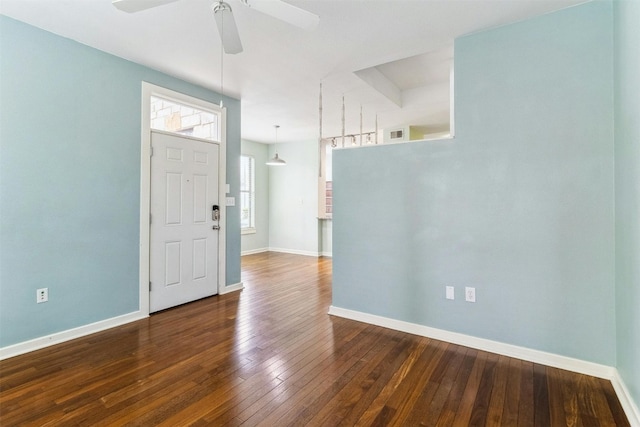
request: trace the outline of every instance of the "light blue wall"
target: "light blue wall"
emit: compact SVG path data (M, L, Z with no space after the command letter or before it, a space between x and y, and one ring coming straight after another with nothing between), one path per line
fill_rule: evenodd
M269 167L269 222L270 232L269 244L271 248L310 255L317 255L319 250L319 222L317 218L318 202L317 186L318 178L318 148L317 141L302 141L304 142L283 143L276 145L280 157L287 161L287 165L283 167ZM276 148L269 146L269 158L273 157Z
M519 23L463 37L455 42L455 73L456 139L449 141L415 143L336 151L333 160L334 195L333 240L333 305L364 312L608 365L615 365L615 312L612 6L607 2L593 2ZM464 303L463 287L476 287L477 303ZM445 285L456 286L456 301L445 300Z
M268 145L246 140L242 140L241 143L243 155L253 156L255 163L255 224L256 234L242 234L241 243L242 253L259 250L268 249L269 245L269 172L266 163L269 158L269 152Z
M328 226L317 219L317 181L318 163L317 141L309 141L277 144L278 154L288 162L285 167L270 167L265 165L266 161L275 155L275 146L242 140L242 154L252 155L256 160L256 234L242 235L242 252L267 249L310 255L315 255L331 251L331 235L330 220Z
M617 329L617 360L619 372L639 408L640 406L640 24L640 1L632 0L614 1L615 35L616 52L615 59L615 115L615 119L616 209L616 257Z
M213 102L220 102L218 94L0 15L0 144L0 347L6 346L136 311L139 305L139 224L141 101L141 82L145 81ZM238 197L240 141L240 101L224 98L228 111L227 177L234 195ZM240 283L240 242L238 209L230 208L227 232L227 284ZM49 287L49 303L35 304L36 288Z

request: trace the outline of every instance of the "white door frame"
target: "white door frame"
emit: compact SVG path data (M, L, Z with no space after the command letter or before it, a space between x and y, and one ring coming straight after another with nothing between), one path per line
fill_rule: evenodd
M150 227L151 147L150 97L154 95L218 114L220 119L219 124L220 133L218 170L219 174L219 203L221 215L218 245L218 294L222 294L226 285L226 164L226 109L212 103L142 81L142 110L141 133L141 165L140 188L140 215L139 298L139 309L142 315L149 315L150 307L149 273L150 265Z

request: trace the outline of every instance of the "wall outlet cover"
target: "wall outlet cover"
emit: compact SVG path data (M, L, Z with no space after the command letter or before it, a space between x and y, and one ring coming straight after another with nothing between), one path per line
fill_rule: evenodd
M476 302L476 292L474 287L465 287L465 300L468 302Z
M39 303L43 303L48 301L48 288L39 288L41 289L37 289L36 302Z

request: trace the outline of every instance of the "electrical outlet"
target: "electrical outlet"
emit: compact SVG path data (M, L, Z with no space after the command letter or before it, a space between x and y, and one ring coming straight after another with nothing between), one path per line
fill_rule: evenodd
M37 289L37 293L36 300L37 303L43 303L48 301L48 288L39 288L41 289Z
M475 303L476 301L476 292L474 287L465 287L465 299L467 302L471 302Z
M455 294L454 287L452 286L446 286L446 299L450 300L454 300L455 298Z

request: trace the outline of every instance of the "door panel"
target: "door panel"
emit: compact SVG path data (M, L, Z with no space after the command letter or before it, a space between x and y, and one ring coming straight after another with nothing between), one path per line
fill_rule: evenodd
M205 175L194 175L193 180L194 196L193 213L194 211L193 219L194 223L205 223L207 220L207 214L211 210L211 206L207 207L207 181L208 177Z
M215 226L220 224L212 219L212 205L218 205L218 159L219 149L218 144L152 131L151 186L150 267L150 313L215 294L218 289L218 231Z
M165 242L165 276L164 285L169 286L176 285L181 283L181 266L182 262L181 257L182 253L181 246L181 242Z
M201 279L206 277L207 273L207 266L206 262L207 256L207 243L206 239L197 239L193 241L193 279Z
M182 221L182 202L183 190L182 186L183 176L181 173L166 173L165 177L166 185L166 225L179 225Z

